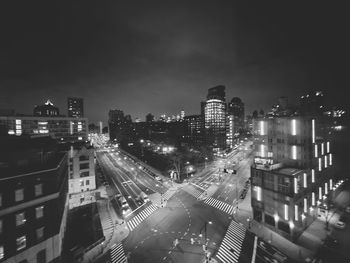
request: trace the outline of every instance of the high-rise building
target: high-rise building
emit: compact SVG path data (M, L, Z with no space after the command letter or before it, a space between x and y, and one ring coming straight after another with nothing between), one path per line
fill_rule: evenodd
M226 147L226 113L225 90L225 86L220 85L212 88L208 89L207 99L204 105L204 127L206 144L213 147L213 150L216 151L224 150Z
M255 137L255 156L254 163L251 169L252 204L254 219L289 239L294 240L310 225L317 216L322 206L332 194L335 183L333 161L334 157L332 153L331 142L322 126L322 121L312 116L290 116L286 117L264 118L254 119L253 130Z
M322 115L322 113L326 110L325 107L325 103L324 96L322 91L310 91L308 94L301 96L300 101L300 113L303 115Z
M185 135L188 142L193 145L199 145L203 143L204 141L204 130L203 119L201 115L190 115L184 117L185 125L186 123L185 130Z
M31 139L20 137L11 137L1 141L0 158L1 165L0 172L0 262L59 262L62 250L62 243L64 239L68 207L67 196L68 184L67 153L58 151L54 140L48 137Z
M109 113L109 118L108 122L109 128L109 132L110 140L115 140L121 143L123 143L131 139L133 130L132 120L130 115L125 115L124 117L124 112L116 109L117 110L110 110Z
M233 146L235 139L242 131L245 127L244 118L244 104L240 98L236 97L234 97L228 105L227 116L227 147L229 148L233 148Z
M154 120L154 115L153 115L150 113L146 115L146 122L153 122Z
M67 101L68 111L68 116L71 117L84 117L84 105L83 98L72 97L68 97Z
M53 105L53 103L48 99L45 103L44 105L37 105L34 107L33 114L34 116L49 117L55 117L59 116L59 109Z

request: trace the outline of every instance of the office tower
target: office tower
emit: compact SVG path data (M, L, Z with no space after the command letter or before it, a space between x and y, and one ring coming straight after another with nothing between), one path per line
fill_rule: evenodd
M227 116L227 147L232 149L236 138L237 140L239 135L245 128L244 117L244 104L240 98L236 97L234 97L228 105Z
M335 186L333 159L331 144L320 119L310 116L285 116L281 117L254 119L253 130L255 137L255 156L254 163L251 169L252 204L254 219L289 239L295 240L317 216L320 208L332 197L334 184Z
M83 98L72 97L68 97L67 101L68 111L68 117L77 117L79 118L84 117L84 105Z
M62 250L62 243L64 239L68 206L67 199L68 181L67 153L58 151L56 141L48 137L32 139L14 136L1 141L0 158L1 165L0 170L0 262L59 262Z
M185 134L186 138L190 145L193 145L197 146L203 143L204 139L204 130L203 119L201 115L190 115L184 117L185 125Z
M45 103L44 105L38 105L34 107L33 114L34 116L47 117L55 117L59 116L59 109L53 105L53 103L48 99Z
M110 140L114 140L119 142L120 143L124 143L131 140L132 139L133 131L133 127L132 120L130 115L124 115L124 112L116 109L117 110L110 110L109 113L109 121L108 119L109 130Z
M226 113L225 90L225 86L220 85L212 88L208 89L207 99L204 105L204 120L205 136L206 144L213 147L213 150L216 152L226 149Z

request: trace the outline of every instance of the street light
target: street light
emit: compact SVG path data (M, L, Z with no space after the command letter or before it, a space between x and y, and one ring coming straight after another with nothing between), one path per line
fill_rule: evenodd
M140 139L141 147L141 156L143 162L144 160L144 151L143 146L144 140L142 139Z

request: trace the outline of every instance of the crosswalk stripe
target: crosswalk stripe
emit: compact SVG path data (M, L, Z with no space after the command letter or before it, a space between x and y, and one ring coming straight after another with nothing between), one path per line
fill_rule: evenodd
M130 231L131 231L135 228L148 217L159 207L156 207L156 206L152 204L145 209L130 220L127 223L128 228L129 226Z
M110 255L112 263L120 263L125 262L125 256L123 248L121 243L117 244L119 245L113 244L110 251Z
M241 225L234 221L231 221L223 240L220 245L219 250L217 254L218 259L220 259L223 263L227 263L238 262L239 257L241 252L243 242L245 238L245 234L246 232L245 228L241 226ZM233 249L233 252L230 250Z
M234 207L231 205L216 199L211 197L208 197L204 202L209 205L218 209L219 209L228 214L232 214Z

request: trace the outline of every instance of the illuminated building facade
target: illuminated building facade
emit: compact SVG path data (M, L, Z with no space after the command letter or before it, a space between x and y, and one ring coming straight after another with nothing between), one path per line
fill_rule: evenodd
M214 151L218 151L226 149L226 113L225 90L225 86L220 85L209 89L208 92L207 99L204 106L204 124L205 138L207 145L212 146Z
M36 116L48 117L53 116L59 116L59 109L53 105L53 103L49 100L46 101L44 105L40 105L36 106L35 107L33 111L33 115Z
M184 117L185 123L186 124L185 129L185 135L188 142L193 145L198 145L203 143L204 141L204 132L203 117L200 115L191 115Z
M331 150L331 144L317 119L309 116L292 116L263 119L256 119L253 124L253 130L255 137L255 157L254 164L251 168L252 192L251 204L253 209L254 219L264 224L285 237L294 240L310 225L317 216L320 206L329 196L336 182L334 178L333 156Z
M75 117L79 118L84 117L84 103L83 98L72 97L68 97L67 102L68 112L68 116L71 117Z
M54 117L23 116L0 116L0 126L5 127L9 135L15 135L19 136L23 134L24 135L35 136L45 135L49 135L53 138L58 140L62 142L69 142L82 141L87 140L88 136L88 120L85 118Z
M74 149L72 145L69 152L68 167L69 178L68 182L69 190L69 208L72 209L72 208L88 204L96 201L95 196L96 183L95 174L94 152L93 148L89 148L84 146Z
M48 137L31 139L14 136L1 141L0 158L1 165L0 170L0 262L8 263L17 262L59 262L61 255L66 226L68 208L67 197L67 181L68 173L66 152L60 152L56 150L52 139Z
M227 135L226 141L228 149L229 148L233 148L234 142L235 142L235 138L237 138L244 128L245 130L244 113L244 104L240 98L236 97L234 97L228 105L227 116Z

